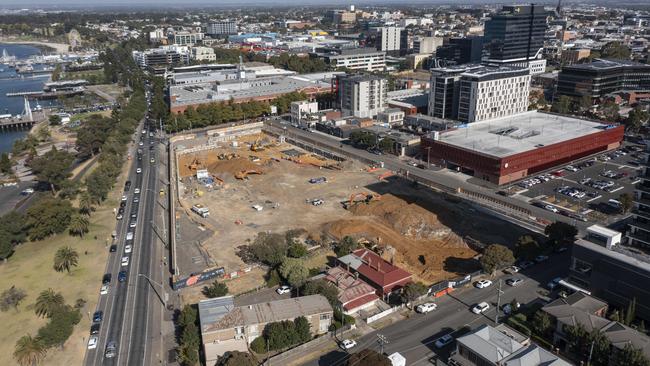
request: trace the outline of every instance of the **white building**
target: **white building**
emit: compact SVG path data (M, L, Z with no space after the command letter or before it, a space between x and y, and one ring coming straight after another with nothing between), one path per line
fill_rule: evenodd
M413 42L413 50L415 54L431 54L435 52L438 47L443 45L443 38L439 37L416 37Z
M149 40L153 42L158 42L166 38L165 31L164 33L163 29L158 28L153 31L149 32Z
M343 116L352 116L362 118L371 118L375 116L386 109L387 89L387 80L379 76L371 75L355 74L357 75L343 75L337 76L339 100Z
M382 124L390 127L403 125L405 116L405 112L398 108L388 108L377 114L377 120Z
M184 45L191 46L198 43L202 40L204 35L203 33L195 32L179 31L174 34L174 44L179 45Z
M304 100L302 101L298 101L292 102L290 106L291 112L291 123L294 125L301 125L301 123L308 115L314 114L318 112L318 103L314 101L315 102Z
M400 44L401 34L402 28L391 26L387 27L382 27L378 28L378 41L377 48L378 50L387 52L392 51L400 51Z
M192 47L191 50L191 58L192 60L201 61L208 61L212 62L216 61L216 55L214 49L209 47Z
M330 53L320 53L315 55L323 58L325 62L335 68L347 68L352 70L383 71L386 67L386 55L384 51L380 51L370 48L362 48L360 49L345 49L338 52Z
M210 35L226 35L237 34L237 29L236 22L231 20L223 20L219 21L213 21L208 23L206 33Z

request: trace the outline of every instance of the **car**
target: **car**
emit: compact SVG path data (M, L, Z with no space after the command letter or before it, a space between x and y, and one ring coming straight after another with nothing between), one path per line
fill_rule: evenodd
M126 239L128 241L133 240L133 232L127 232Z
M137 221L134 220L130 222L129 227L131 228L135 228L137 225Z
M96 323L98 323L102 321L103 317L103 311L96 311L93 315L92 321Z
M121 262L121 266L128 266L129 264L129 258L128 256L124 256L123 258L122 256Z
M155 163L155 158L151 157L153 158L150 158L150 163L153 163L151 164Z
M451 334L446 334L436 340L435 342L435 346L438 348L442 348L448 345L453 342L454 338Z
M350 339L346 339L342 341L340 345L341 347L342 348L346 350L350 349L356 346L357 345L356 341Z
M539 255L534 258L535 262L540 263L541 263L549 259L549 257L545 255Z
M101 286L100 291L100 295L104 295L108 294L109 290L109 285L107 284L105 284Z
M547 285L547 288L551 290L555 289L559 284L559 282L563 279L559 277L552 279Z
M513 312L511 311L515 311L519 309L520 305L517 301L513 304L509 303L502 306L502 310L505 315L509 315ZM514 308L513 310L513 306L514 304Z
M121 220L123 219L123 215L122 213L118 213L116 217L117 220Z
M551 205L545 205L544 208L549 211L556 213L560 212L559 211L558 209Z
M117 245L114 244L110 246L109 251L110 252L116 252L117 248Z
M531 261L523 261L519 263L518 266L521 269L526 269L533 266L535 263Z
M139 188L135 188L134 190L134 194L139 194L140 193L140 189Z
M102 284L108 284L110 283L112 278L112 274L108 273L106 273L105 275L104 273L102 280Z
M127 197L128 196L124 195L121 197L121 201L127 201Z
M437 304L431 303L425 303L418 305L415 310L419 313L427 313L437 309Z
M137 174L139 174L143 171L142 170L141 168L137 168L136 171Z
M141 140L139 143L139 146L143 146L144 144Z
M135 211L131 213L131 218L133 219L137 219L137 211Z
M105 351L105 358L114 358L117 354L117 345L115 341L110 341L109 343L108 341Z
M523 283L524 282L523 279L519 278L511 278L507 280L506 279L506 284L508 284L510 286L515 287Z
M139 196L135 196L133 200L133 203L138 203L139 201Z
M120 208L124 208L126 206L126 202L125 201L121 201L120 204Z
M125 247L124 252L127 253L127 254L132 252L132 245L130 244L129 244L125 245Z
M100 324L98 323L93 323L91 326L90 330L90 334L92 335L96 335L99 334L100 328Z
M281 295L286 294L291 292L291 287L286 285L284 285L280 287L276 290L277 293Z
M489 304L486 302L482 302L472 307L471 311L476 314L480 314L486 311L490 308Z
M120 271L118 274L118 281L121 282L125 282L127 278L127 272L125 271Z
M96 349L98 342L98 338L95 336L91 336L93 337L90 337L88 342L87 349L92 350L92 349Z
M571 165L564 167L565 170L573 172L577 172L579 169Z
M505 273L510 274L518 273L520 270L520 268L516 266L512 265L514 266L510 266L505 269L504 270Z
M492 285L492 281L484 279L482 280L480 280L475 283L475 287L480 289L488 287Z

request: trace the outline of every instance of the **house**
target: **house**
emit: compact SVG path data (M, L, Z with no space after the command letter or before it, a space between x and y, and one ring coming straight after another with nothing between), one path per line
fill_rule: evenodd
M339 290L338 299L342 307L345 314L352 314L364 309L374 306L379 298L375 292L374 288L358 277L358 276L347 271L342 267L338 266L329 269L326 274L325 279L335 285Z
M406 271L392 264L385 260L378 254L368 249L358 249L347 255L343 256L338 259L342 266L352 273L358 274L360 278L375 288L376 294L385 300L391 293L400 292L404 286L412 281L412 275Z
M449 359L448 365L461 366L570 366L571 364L549 351L529 342L529 338L502 324L497 327L493 327L489 325L484 325L469 333L457 339L456 347Z
M203 348L207 364L214 364L218 357L229 351L238 351L247 352L248 345L256 338L261 335L266 325L270 323L294 319L301 316L305 317L309 321L312 335L322 334L327 332L332 322L333 310L326 298L321 295L320 294L241 306L235 306L233 296L228 296L200 301L198 305Z
M623 350L628 343L641 350L646 358L650 358L650 337L618 322L610 320L604 317L607 310L607 303L581 292L577 292L564 299L560 298L548 304L541 309L549 315L554 325L554 344L563 349L567 348L569 341L566 334L566 327L581 325L587 332L600 331L612 344L611 360L615 360L618 351Z

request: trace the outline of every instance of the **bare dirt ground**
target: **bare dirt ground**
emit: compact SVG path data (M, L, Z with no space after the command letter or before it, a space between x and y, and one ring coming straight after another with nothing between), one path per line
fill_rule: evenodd
M178 168L183 181L179 190L182 203L188 214L215 233L201 244L217 265L226 267L226 273L247 267L236 254L236 248L250 241L260 232L284 232L291 229L306 229L313 239L326 243L350 235L376 248L387 259L411 272L417 280L429 283L467 273L477 269L477 262L472 259L477 253L466 245L466 240L512 245L524 231L513 225L477 211L467 204L458 202L425 188L415 187L410 183L396 177L378 180L387 170L366 171L368 167L352 161L344 162L336 169L325 169L317 166L330 166L334 163L312 155L286 154L287 150L301 151L292 145L278 143L266 138L267 147L264 151L252 152L247 143L180 156ZM345 210L343 203L356 193L366 194L376 192L380 197L367 203L361 202ZM216 182L210 187L199 184L193 176L197 169L207 169ZM193 204L202 204L210 209L210 217L202 220L188 210ZM263 174L250 175L244 180L236 179L235 175L244 170L254 170ZM327 183L309 184L309 178L327 177ZM307 200L322 199L324 204L314 207ZM253 209L254 205L262 206L261 212ZM249 144L259 139L248 137Z

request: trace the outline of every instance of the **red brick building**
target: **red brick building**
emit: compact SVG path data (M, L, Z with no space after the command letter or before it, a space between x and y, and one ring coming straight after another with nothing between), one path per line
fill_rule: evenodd
M424 157L453 169L457 169L479 178L500 185L524 178L529 175L597 153L618 148L623 140L624 127L616 124L607 124L552 114L530 111L521 114L469 124L464 127L422 137L421 150Z

